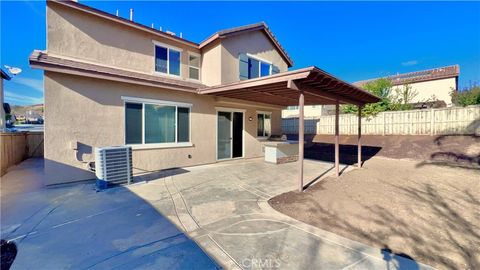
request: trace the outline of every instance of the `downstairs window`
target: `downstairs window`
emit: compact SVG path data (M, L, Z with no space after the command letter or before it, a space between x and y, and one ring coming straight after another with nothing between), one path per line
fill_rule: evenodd
M149 145L158 144L158 146L172 146L190 143L190 104L178 103L156 100L126 99L125 102L125 143L135 145Z

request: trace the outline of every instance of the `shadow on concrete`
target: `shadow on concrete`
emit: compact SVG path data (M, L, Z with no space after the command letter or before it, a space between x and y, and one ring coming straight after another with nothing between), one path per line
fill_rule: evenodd
M168 193L149 190L148 194L154 198L148 201L134 193L131 188L146 189L140 184L131 187L121 186L96 192L93 183L74 183L49 187L37 186L32 177L28 180L35 188L25 188L21 191L16 189L13 197L4 186L18 179L9 177L10 172L2 177L1 202L1 227L2 237L16 245L18 250L13 266L19 269L35 269L40 265L47 269L60 269L74 266L81 269L98 268L114 268L118 267L128 269L138 268L169 269L218 269L219 267L198 245L182 232L155 207L156 204L172 204ZM31 175L37 173L42 174L41 166L34 165L44 161L36 158L33 162L24 162L12 171L27 171L32 170ZM181 172L178 170L168 170L164 175ZM3 245L2 247L2 265L3 263Z
M405 270L418 270L419 266L417 262L410 256L406 254L402 253L393 253L391 249L387 246L380 250L383 256L383 259L386 263L386 269Z
M9 270L14 261L17 254L17 248L15 244L16 243L5 241L7 240L1 239L0 246L0 252L1 256L0 261L0 269L5 270Z
M147 182L161 178L178 175L186 173L190 172L189 171L183 168L170 168L161 170L151 171L136 167L134 167L135 172L138 174L133 177L133 181L134 183L141 182Z

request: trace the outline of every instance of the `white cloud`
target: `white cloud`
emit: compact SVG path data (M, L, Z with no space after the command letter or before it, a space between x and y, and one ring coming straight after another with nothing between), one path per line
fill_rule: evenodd
M24 95L18 94L7 91L6 90L4 94L5 96L5 102L7 102L13 104L19 104L23 105L32 104L39 104L43 103L43 97L38 97L40 98Z
M43 80L39 79L35 79L19 77L14 77L11 82L14 83L29 87L33 89L42 93L44 92Z
M408 61L400 63L403 65L401 66L412 66L417 65L419 61L417 60L410 60Z

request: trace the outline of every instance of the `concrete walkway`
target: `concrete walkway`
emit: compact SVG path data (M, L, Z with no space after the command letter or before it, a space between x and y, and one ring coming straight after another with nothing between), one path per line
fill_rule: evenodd
M132 185L128 188L138 196L147 201L189 235L224 267L230 269L242 268L247 269L269 268L290 269L430 269L429 267L393 254L386 254L377 249L350 240L308 225L288 217L274 210L268 203L268 199L276 195L296 188L297 167L296 163L278 165L266 164L260 158L251 160L241 160L183 169L171 170L160 176L149 177L157 179L141 184ZM313 179L333 173L332 164L308 160L305 163L305 179Z
M93 184L85 183L45 189L43 185L43 159L30 159L9 170L0 180L1 220L1 238L12 241L16 244L18 252L11 269L183 269L217 269L218 265L194 242L163 216L149 203L127 189L122 187L111 189L105 192L95 192Z

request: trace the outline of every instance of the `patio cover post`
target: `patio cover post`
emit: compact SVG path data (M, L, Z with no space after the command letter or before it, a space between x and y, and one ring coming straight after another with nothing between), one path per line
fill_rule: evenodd
M300 90L299 99L299 130L298 134L299 138L299 158L298 156L299 162L299 191L302 192L303 190L303 171L304 149L304 94L302 90Z
M358 148L357 152L358 154L358 161L357 167L360 168L361 168L362 164L362 153L361 134L361 114L362 106L360 105L358 105L358 136L357 140Z
M339 177L339 101L337 98L335 105L335 171L336 177Z

